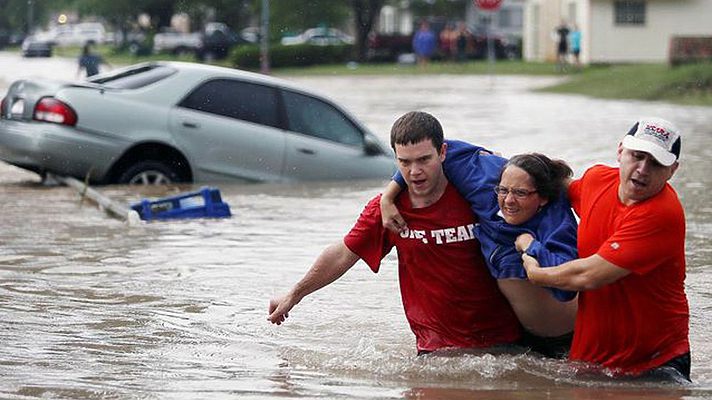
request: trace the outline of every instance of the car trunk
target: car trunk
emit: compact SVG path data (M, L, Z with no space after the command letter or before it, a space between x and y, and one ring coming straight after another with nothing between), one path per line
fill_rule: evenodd
M34 111L38 101L45 97L54 97L61 89L69 87L87 87L85 88L100 90L100 88L94 85L84 85L67 82L57 81L40 81L20 80L13 83L9 89L4 100L5 105L2 111L3 118L18 120L29 121L33 119Z

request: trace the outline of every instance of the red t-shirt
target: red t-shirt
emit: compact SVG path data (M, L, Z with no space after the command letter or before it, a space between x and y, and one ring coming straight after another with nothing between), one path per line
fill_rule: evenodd
M509 304L485 266L478 242L473 233L475 219L466 200L459 195L452 185L448 185L444 193L436 203L427 207L414 209L406 192L397 198L396 205L408 224L409 232L405 234L395 234L382 227L378 196L369 202L353 228L344 239L345 245L367 263L374 272L378 272L381 260L395 246L398 252L399 280L404 309L411 328L416 336L418 350L431 351L446 347L469 348L482 348L516 341L521 336L521 327Z
M571 185L569 191L572 206L581 219L578 230L578 243L579 257L583 258L597 254L614 265L632 271L625 277L595 290L584 291L579 294L579 306L570 358L599 364L620 373L637 374L657 367L689 351L689 309L684 289L685 269L685 255L684 250L685 226L684 213L677 195L668 183L658 195L627 207L618 199L619 169L598 165L589 169L582 178Z

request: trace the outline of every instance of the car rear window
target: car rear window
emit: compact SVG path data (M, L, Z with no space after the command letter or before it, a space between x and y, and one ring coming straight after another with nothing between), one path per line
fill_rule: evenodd
M147 65L140 67L123 71L107 76L90 79L89 81L95 83L111 88L120 89L135 89L143 87L159 81L168 77L177 72L176 68L160 65Z

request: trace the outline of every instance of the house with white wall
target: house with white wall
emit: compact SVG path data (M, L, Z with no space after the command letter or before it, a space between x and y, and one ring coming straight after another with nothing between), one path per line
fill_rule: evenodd
M526 0L524 8L523 35L523 58L529 61L555 61L557 45L553 31L564 21L570 25L577 24L582 33L581 50L581 62L586 63L611 63L644 62L659 63L668 61L671 38L680 36L699 37L712 37L712 0Z

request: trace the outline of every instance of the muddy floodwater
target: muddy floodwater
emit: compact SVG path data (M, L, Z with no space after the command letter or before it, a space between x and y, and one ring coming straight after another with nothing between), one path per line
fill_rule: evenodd
M306 298L293 310L287 323L278 327L266 322L267 299L288 289L309 267L322 248L339 239L349 230L365 203L380 191L387 180L277 185L216 184L234 214L230 219L163 222L128 226L81 199L72 188L41 185L36 175L0 163L0 398L229 399L321 398L328 399L700 399L712 397L712 209L712 108L626 101L609 101L532 92L558 78L464 76L421 76L413 77L321 77L288 78L324 93L349 108L386 142L392 121L408 110L426 110L441 120L447 136L480 144L509 156L526 151L537 151L569 161L578 177L593 163L614 164L617 143L638 116L651 115L673 120L684 132L681 167L672 182L682 199L687 219L687 293L691 308L692 384L687 387L579 376L569 364L532 355L455 354L439 357L415 357L415 340L404 319L397 282L395 253L387 256L378 275L361 262L334 284ZM99 188L104 194L125 203L199 188L195 186L146 189L119 186ZM24 67L6 64L13 56L0 56L0 81L9 82L22 71L42 74L44 69L33 61ZM64 67L52 66L59 77L73 79L75 64L53 59Z

